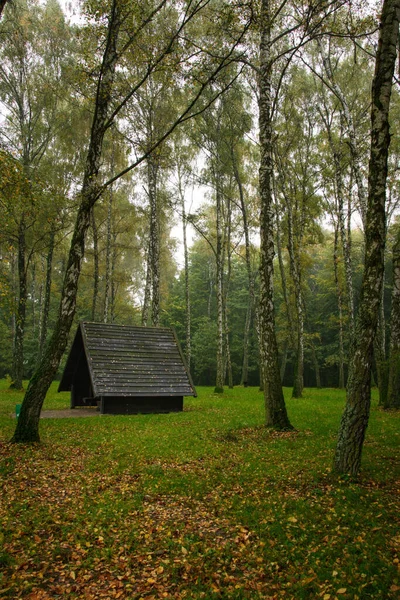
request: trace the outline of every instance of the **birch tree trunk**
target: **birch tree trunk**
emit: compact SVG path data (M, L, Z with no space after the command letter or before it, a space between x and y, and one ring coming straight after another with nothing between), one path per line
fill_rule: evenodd
M185 357L188 370L190 371L191 359L191 316L190 293L189 254L187 240L187 219L184 193L182 185L182 179L181 172L178 165L178 185L182 214L182 231L183 237L184 259L185 289L185 320L186 340Z
M251 262L251 253L250 238L246 205L245 200L243 187L238 166L235 152L233 146L231 150L234 176L239 192L240 207L242 215L243 227L245 242L245 253L246 267L249 290L248 301L243 338L243 357L241 379L240 385L247 386L248 380L249 348L250 329L255 305L255 285Z
M388 389L387 396L383 404L384 409L400 409L400 230L398 230L396 240L393 249L393 284L392 295L391 318L390 347L389 366Z
M346 230L346 220L344 208L343 170L342 165L342 152L335 146L330 125L327 119L323 119L327 131L329 143L334 163L336 192L338 221L338 225L340 233L340 238L342 246L345 270L345 276L347 292L347 299L349 316L350 334L350 341L353 338L355 317L354 316L354 297L351 250L350 214L348 211L348 221L349 225ZM342 142L342 133L343 127L341 127L341 137L340 141ZM340 122L343 123L343 117Z
M384 255L386 232L386 221L385 208L388 152L390 143L389 122L388 118L399 31L400 7L400 0L384 0L381 18L379 39L372 91L371 126L371 150L369 166L369 179L368 206L366 218L366 236L365 263L360 302L350 360L346 404L340 425L333 467L336 472L356 476L360 470L362 449L369 418L370 406L370 387L373 347L378 319L384 271Z
M25 443L40 441L39 428L40 413L48 389L57 371L62 356L65 350L76 307L76 300L79 276L84 255L85 238L90 222L91 210L101 193L101 189L97 182L109 108L112 92L117 61L117 43L121 21L119 0L114 0L109 15L107 38L97 86L96 101L82 186L80 194L80 201L70 248L61 297L59 311L53 334L45 351L39 365L31 379L23 401L20 414L12 441Z
M294 228L292 207L290 199L286 197L286 204L288 220L288 249L291 274L294 286L296 307L297 324L296 357L294 372L294 381L292 393L292 398L301 398L303 389L304 353L304 326L303 303L299 262L299 252L295 250L294 235L293 226Z
M226 242L227 254L227 272L223 287L224 318L225 348L225 365L228 378L228 385L229 389L233 389L233 379L232 364L230 348L229 323L229 304L228 304L230 280L231 276L231 205L229 197L227 199L226 215L227 223L227 238Z
M118 289L118 285L115 274L116 273L117 257L117 234L114 230L112 238L112 254L111 258L110 279L110 289L109 318L109 322L114 323L116 319L116 302Z
M271 89L272 62L271 57L271 25L270 0L262 0L260 20L261 28L260 53L259 88L259 108L260 154L259 183L261 207L260 220L260 304L259 315L261 344L260 345L261 360L263 364L264 392L266 415L266 426L281 429L292 429L287 413L280 378L277 345L275 331L275 322L273 298L273 271L274 249L273 227L274 213L272 186L273 163L272 140Z
M340 284L338 270L338 242L339 232L338 234L339 224L335 224L334 245L334 253L333 257L334 267L334 277L337 295L338 305L339 331L339 380L338 385L340 389L344 389L345 385L344 370L344 344L343 321L343 305L342 290Z
M216 189L216 286L217 308L217 356L215 393L223 393L224 377L224 363L223 359L224 337L224 313L223 290L223 244L222 221L222 196L219 183L217 180Z
M107 216L107 229L106 252L105 279L103 322L107 323L109 318L110 283L111 277L111 256L112 234L111 227L112 229L112 216L113 194L113 189L111 184L109 191L108 205Z
M93 287L92 306L91 317L92 321L96 321L96 314L97 304L99 285L99 261L98 238L98 233L95 215L94 212L94 206L91 211L90 219L93 237L93 259L94 263L93 282Z
M159 222L159 210L157 196L157 174L158 168L153 158L150 156L147 160L148 189L150 205L150 243L151 249L150 256L152 293L151 316L152 325L158 326L160 317L160 245Z
M152 287L151 272L151 243L149 238L147 254L146 269L146 279L142 311L141 322L142 326L147 326L148 324L151 302L151 291Z
M51 292L52 275L53 257L55 241L55 223L53 223L50 233L49 240L49 245L46 260L46 276L44 298L43 306L41 316L40 338L39 347L39 360L41 357L45 347L47 335L47 328L50 308Z
M25 326L26 316L27 290L26 253L26 244L25 219L22 215L18 229L18 257L17 261L18 271L18 287L17 306L15 322L13 353L12 378L11 389L22 390L23 386L24 343Z
M278 258L279 270L281 278L282 289L284 305L285 306L289 331L285 341L283 353L281 358L280 373L281 382L283 382L285 374L287 362L289 341L292 348L296 348L295 337L295 329L290 305L288 296L287 283L283 259L280 228L280 222L278 212L278 205L275 200L276 239L276 246Z
M387 397L389 381L388 379L389 373L386 351L386 334L385 330L386 326L386 321L384 311L384 274L383 276L383 281L381 293L381 302L379 312L377 330L374 345L374 353L377 376L377 382L379 394L379 406L385 406Z

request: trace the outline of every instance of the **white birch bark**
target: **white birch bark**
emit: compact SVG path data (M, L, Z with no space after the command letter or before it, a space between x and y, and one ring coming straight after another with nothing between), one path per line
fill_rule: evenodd
M113 197L113 186L111 185L109 189L108 205L107 210L107 223L106 246L105 282L104 297L104 303L103 320L106 324L109 320L109 307L110 297L111 277L111 273L112 229L112 219Z
M272 148L272 100L271 95L272 91L271 82L272 69L271 50L271 25L270 4L269 0L262 0L260 19L261 32L260 49L259 92L259 117L260 157L259 182L261 209L260 216L260 304L259 315L261 343L260 347L261 359L263 364L264 394L267 426L282 429L293 428L288 418L281 385L275 329L275 322L273 298L273 274L274 246L273 227L274 213L272 187L273 155Z
M388 152L390 143L389 122L389 111L393 77L399 36L400 0L384 0L381 18L379 40L372 91L371 126L371 150L369 168L368 208L366 218L366 237L365 264L360 302L356 323L355 333L350 360L346 402L340 425L333 467L336 472L356 476L360 470L362 449L369 418L371 393L370 389L373 346L378 319L384 272L384 253L386 237L386 219L385 208Z
M84 252L85 237L90 223L90 213L101 192L98 180L102 150L114 80L115 71L118 57L117 44L121 22L121 17L119 0L114 0L110 11L107 37L97 89L96 101L82 186L79 196L80 200L65 273L58 316L52 336L37 369L31 379L23 401L20 414L12 442L33 442L40 441L39 428L40 413L47 391L56 373L68 340L68 336L75 314L78 283Z

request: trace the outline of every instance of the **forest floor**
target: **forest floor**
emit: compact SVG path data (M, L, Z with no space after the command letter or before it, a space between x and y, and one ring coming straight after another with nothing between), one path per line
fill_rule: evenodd
M43 410L42 409L40 417L42 419L50 418L54 419L61 418L74 418L91 417L100 416L100 414L95 407L91 408L67 409ZM15 419L15 412L10 414Z
M290 400L290 390L286 390L288 411L296 432L275 433L263 428L263 396L256 388L225 390L223 396L214 396L212 388L198 388L199 398L186 399L184 412L171 414L81 418L41 419L41 444L25 446L9 444L16 422L10 415L23 396L8 390L6 381L0 383L0 598L53 599L216 599L368 599L397 600L400 596L400 500L399 413L379 410L375 393L364 451L361 477L355 481L334 477L331 468L336 435L344 401L344 392L333 390L306 390L302 400ZM68 410L69 394L55 394L55 384L47 397L44 410Z

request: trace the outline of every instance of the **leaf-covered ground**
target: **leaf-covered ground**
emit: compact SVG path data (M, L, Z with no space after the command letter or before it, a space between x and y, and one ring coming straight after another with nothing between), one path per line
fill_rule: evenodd
M191 599L204 598L321 599L364 598L398 599L400 595L399 462L399 414L379 411L374 403L363 458L363 472L358 482L338 481L330 472L336 432L345 396L336 390L308 390L303 400L288 400L289 414L297 432L277 434L263 429L263 400L257 389L225 390L223 398L214 396L210 389L200 389L199 398L185 400L185 412L177 414L75 419L48 419L41 421L42 444L25 447L8 444L16 422L10 416L19 397L5 389L0 392L0 471L2 490L0 509L0 598L46 599L51 598ZM50 393L45 408L65 408L68 404L68 395Z

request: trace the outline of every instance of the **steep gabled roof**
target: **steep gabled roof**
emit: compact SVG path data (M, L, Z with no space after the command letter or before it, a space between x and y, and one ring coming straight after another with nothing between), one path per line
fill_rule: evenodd
M59 387L59 391L66 391L71 389L77 362L84 352L87 361L93 389L94 397L107 396L197 396L196 391L186 367L179 345L173 330L166 328L139 327L87 322L80 322L64 371Z

